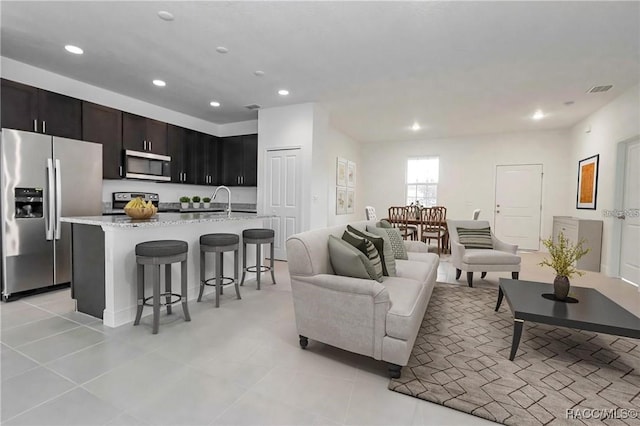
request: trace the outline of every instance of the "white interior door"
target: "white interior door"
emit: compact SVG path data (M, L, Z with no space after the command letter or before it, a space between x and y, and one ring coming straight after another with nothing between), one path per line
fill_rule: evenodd
M542 196L542 186L543 166L538 164L530 165L498 165L496 173L495 224L494 233L498 239L513 244L517 244L519 249L530 250L539 250Z
M640 207L640 140L627 144L624 177L623 202L623 211L617 216L622 222L621 244L620 253L620 277L635 284L640 286L640 218L637 211Z
M267 184L265 200L265 212L275 215L271 220L271 228L275 231L274 254L275 259L286 260L286 249L285 242L288 237L300 231L301 201L301 189L300 185L301 179L300 154L301 149L291 149L275 150L267 151L266 159L267 163Z

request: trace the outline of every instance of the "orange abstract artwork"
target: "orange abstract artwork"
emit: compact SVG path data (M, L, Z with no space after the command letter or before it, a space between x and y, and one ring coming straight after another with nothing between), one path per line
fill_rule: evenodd
M594 199L594 195L595 173L596 163L589 163L591 164L586 164L581 167L581 176L579 198L579 203L593 203Z

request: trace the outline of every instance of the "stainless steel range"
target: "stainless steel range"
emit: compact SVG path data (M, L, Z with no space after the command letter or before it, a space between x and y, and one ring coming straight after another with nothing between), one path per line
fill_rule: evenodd
M124 208L127 203L135 198L140 197L144 202L150 201L154 206L159 207L159 196L157 193L135 192L113 192L112 195L112 206L113 212L117 214L121 213L124 214Z

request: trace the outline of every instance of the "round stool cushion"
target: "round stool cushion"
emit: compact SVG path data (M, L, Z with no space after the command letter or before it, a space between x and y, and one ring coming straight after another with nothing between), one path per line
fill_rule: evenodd
M247 229L243 231L243 238L256 239L263 239L272 238L276 235L273 229L258 228L256 229Z
M214 233L210 234L201 235L199 240L201 245L214 246L227 246L239 243L239 237L237 234L225 233Z
M150 241L137 244L135 248L135 255L149 257L167 257L182 254L188 252L188 242L177 240L158 240L156 241Z

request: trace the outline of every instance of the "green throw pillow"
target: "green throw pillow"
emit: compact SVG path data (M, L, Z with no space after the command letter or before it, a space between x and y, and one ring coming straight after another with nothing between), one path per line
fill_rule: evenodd
M370 261L373 267L374 273L371 278L375 279L382 278L383 272L382 262L379 254L373 243L367 239L359 236L347 230L343 234L342 239L352 245L365 254Z
M352 233L369 240L373 243L379 254L381 260L384 276L396 276L395 260L389 239L387 235L379 235L371 232L361 231L347 224L347 230Z
M388 228L370 227L368 226L366 231L374 233L388 239L394 258L397 259L407 260L408 257L404 241L398 229L394 228ZM395 273L395 261L393 269Z
M463 245L467 249L493 249L493 245L490 227L473 229L467 228L462 228L458 227L457 231L459 239L459 243Z
M372 264L366 255L345 241L330 234L328 242L329 254L332 267L336 275L367 279L374 279L379 282L382 282L382 274L377 278Z

